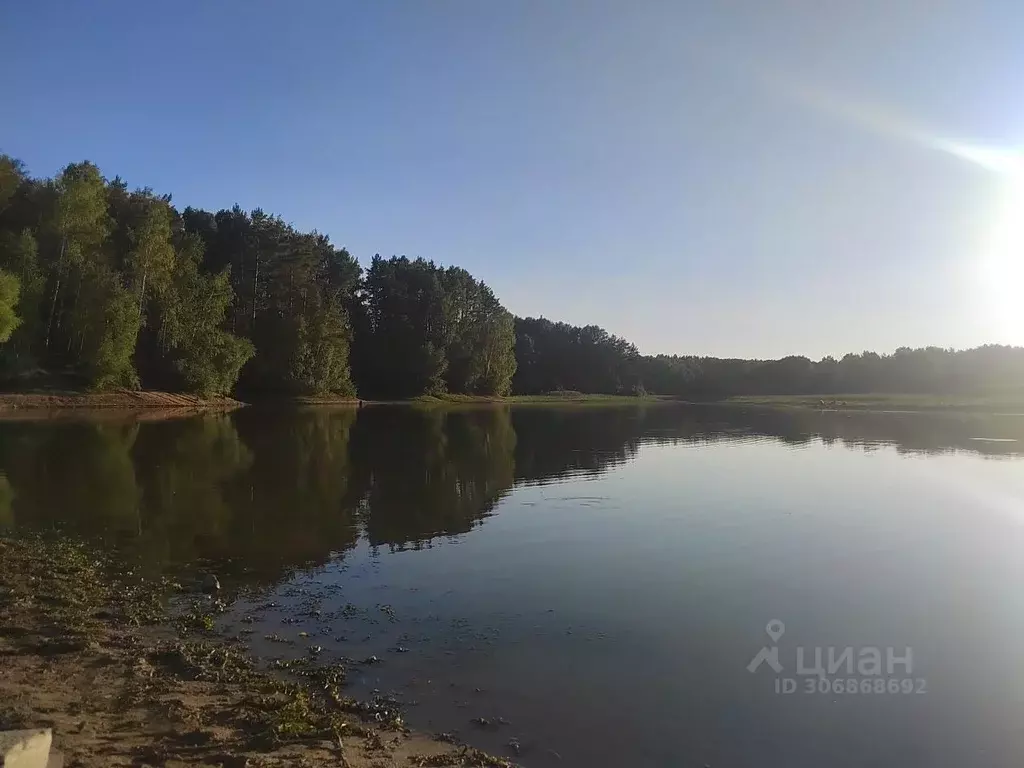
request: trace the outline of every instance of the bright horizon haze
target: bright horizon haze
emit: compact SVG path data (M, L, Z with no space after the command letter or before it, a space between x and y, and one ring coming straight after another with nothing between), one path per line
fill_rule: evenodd
M636 343L641 352L768 358L800 353L811 358L903 346L971 347L986 343L1024 344L1024 81L1024 5L1011 2L657 2L625 3L602 0L478 2L221 2L65 4L9 3L0 12L0 63L5 71L0 151L23 160L33 176L52 176L69 162L91 159L107 177L170 194L178 207L265 209L304 230L318 229L367 265L374 254L418 256L463 267L492 287L507 308L517 315L599 325Z

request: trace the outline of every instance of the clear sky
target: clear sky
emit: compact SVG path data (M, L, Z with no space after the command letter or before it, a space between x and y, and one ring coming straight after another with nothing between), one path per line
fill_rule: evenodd
M786 1L468 0L237 2L56 2L33 0L0 6L0 150L23 160L34 175L50 176L69 161L92 159L107 176L172 194L178 206L263 208L304 229L318 228L366 264L374 253L420 256L464 267L490 284L512 313L601 325L636 342L642 352L764 357L832 354L909 345L971 346L986 342L1024 343L1024 173L949 147L1016 149L1024 145L1024 3L935 0Z

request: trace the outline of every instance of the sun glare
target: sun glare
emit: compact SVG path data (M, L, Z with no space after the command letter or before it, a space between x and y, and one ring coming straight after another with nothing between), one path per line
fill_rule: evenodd
M1021 293L1024 286L1024 157L1019 155L1003 156L999 163L983 163L1000 174L1002 185L999 203L993 217L981 261L981 277L985 293L983 299L986 303L994 335L1005 343L1024 344L1024 298Z

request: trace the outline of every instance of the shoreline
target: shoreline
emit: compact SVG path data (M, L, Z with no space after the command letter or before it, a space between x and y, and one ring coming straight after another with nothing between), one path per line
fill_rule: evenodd
M39 411L90 410L228 410L243 407L245 403L227 396L217 396L205 398L196 395L146 390L117 390L109 392L95 393L67 390L45 390L22 392L0 392L0 415L6 415L12 412L31 410Z
M183 589L167 578L146 579L131 565L75 539L51 536L0 536L0 652L5 673L0 676L0 729L52 727L55 748L63 753L67 764L88 767L128 765L177 766L198 764L228 768L302 764L312 768L341 765L363 768L380 765L512 767L513 763L467 746L446 735L433 736L408 729L396 704L384 698L360 702L344 695L344 665L295 665L294 671L269 671L261 659L248 655L237 640L213 631L214 615L225 610L224 601Z
M572 392L529 395L487 396L452 394L418 396L407 399L367 399L327 396L256 396L242 400L224 396L204 398L196 395L146 390L121 390L99 393L53 390L0 393L0 419L35 418L58 418L64 415L92 411L146 419L174 418L205 412L225 412L253 405L262 406L357 408L387 406L431 408L518 406L575 407L675 405L705 406L760 407L825 411L849 411L887 413L982 413L996 415L1024 415L1024 398L1017 396L951 396L896 394L735 396L713 400L691 400L671 395L609 395Z
M321 406L352 408L380 406L450 407L459 406L536 405L634 405L679 402L673 398L657 396L644 397L574 393L563 394L515 395L505 397L450 394L435 396L423 396L407 399L374 400L345 397L321 396L256 396L242 400L224 396L205 398L195 395L146 390L121 390L99 393L72 391L0 392L0 418L8 418L24 412L110 411L148 413L165 411L173 415L197 412L232 410L252 405Z
M735 396L717 402L718 404L736 406L748 406L825 411L847 411L885 413L972 413L996 415L1024 415L1024 399L1020 396L954 396L880 393L874 394Z

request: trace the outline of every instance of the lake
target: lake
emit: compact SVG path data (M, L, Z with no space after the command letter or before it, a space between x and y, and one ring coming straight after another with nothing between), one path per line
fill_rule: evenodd
M390 695L404 703L411 727L450 733L528 766L1021 766L1024 755L1024 417L824 412L656 405L633 407L538 407L438 409L374 406L358 410L247 408L234 413L161 421L132 420L114 413L0 421L0 528L55 528L95 536L137 555L153 572L193 573L210 566L237 600L219 623L267 658L303 656L315 644L324 663L349 659L353 693Z

